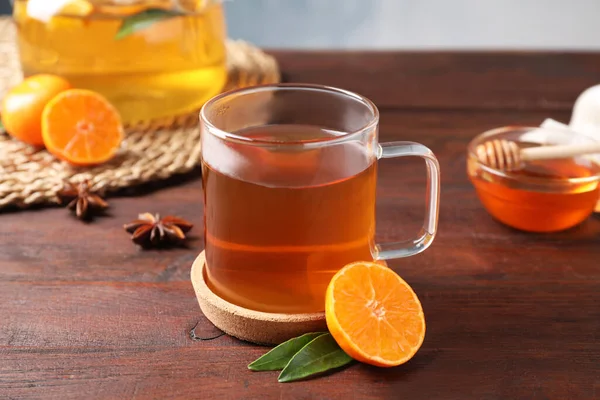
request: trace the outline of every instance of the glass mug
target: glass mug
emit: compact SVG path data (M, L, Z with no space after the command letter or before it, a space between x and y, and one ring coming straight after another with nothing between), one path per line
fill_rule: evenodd
M385 260L409 256L422 252L432 243L437 230L440 176L438 160L426 146L411 142L378 143L379 111L370 100L348 91L329 87L312 85L281 84L252 87L224 93L206 103L201 112L202 167L204 195L204 223L207 284L217 295L234 304L258 311L282 313L310 313L323 311L326 288L333 275L347 263L365 260ZM418 238L405 242L374 244L377 159L419 155L425 160L428 173L427 203L424 224Z

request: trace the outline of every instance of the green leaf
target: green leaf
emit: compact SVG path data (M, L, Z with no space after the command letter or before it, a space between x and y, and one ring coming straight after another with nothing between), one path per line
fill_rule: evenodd
M147 28L153 24L160 21L171 18L184 15L183 13L171 10L157 9L149 9L130 16L124 19L120 28L115 37L116 40L120 40L136 32Z
M0 132L5 132L5 128L2 122L1 117L0 119Z
M308 333L298 337L289 340L277 346L250 364L248 365L248 369L255 371L266 371L279 370L283 369L297 352L314 339L326 333L321 332L319 333Z
M279 376L278 382L289 382L301 379L333 369L341 367L350 363L353 359L342 350L330 334L324 334L314 339L300 350L288 363Z

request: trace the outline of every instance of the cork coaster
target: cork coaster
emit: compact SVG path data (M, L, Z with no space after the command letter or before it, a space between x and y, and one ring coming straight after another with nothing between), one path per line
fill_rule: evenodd
M200 131L198 127L198 109L187 114L138 123L126 127L126 136L118 155L108 163L90 168L76 168L56 159L46 151L33 148L12 138L0 131L0 209L10 206L24 208L34 205L52 205L58 202L57 194L65 180L76 182L87 178L90 182L91 189L103 195L125 188L153 181L163 180L175 175L192 171L200 163ZM275 59L248 43L228 40L227 47L228 82L223 90L269 83L280 82L279 68ZM0 17L0 99L8 89L23 80L19 63L15 28L11 18Z
M282 314L253 311L230 303L216 295L206 284L204 271L206 262L204 250L196 259L192 266L191 273L191 280L201 309L205 316L218 328L226 333L239 339L259 344L265 344L269 345L281 343L291 338L310 332L319 332L327 330L324 313L302 314Z

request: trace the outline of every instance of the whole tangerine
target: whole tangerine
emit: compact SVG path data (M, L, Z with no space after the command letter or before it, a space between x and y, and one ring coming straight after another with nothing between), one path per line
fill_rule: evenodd
M39 74L27 78L17 85L10 89L0 104L2 122L6 131L13 137L26 143L36 146L43 146L42 129L41 119L44 108L48 102L58 94L66 90L71 88L70 83L62 77L46 74Z

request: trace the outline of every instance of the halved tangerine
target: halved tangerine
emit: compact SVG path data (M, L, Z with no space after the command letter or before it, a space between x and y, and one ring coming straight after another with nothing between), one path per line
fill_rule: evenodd
M71 89L60 93L49 102L44 109L42 116L42 135L45 146L55 156L72 164L82 166L100 164L112 158L118 149L123 139L123 130L120 116L117 110L100 94L88 90L78 89Z
M374 262L355 262L344 267L332 278L326 293L326 320L330 332L343 350L356 360L381 367L390 367L403 364L414 356L422 344L425 336L425 319L420 301L408 284L388 267Z

